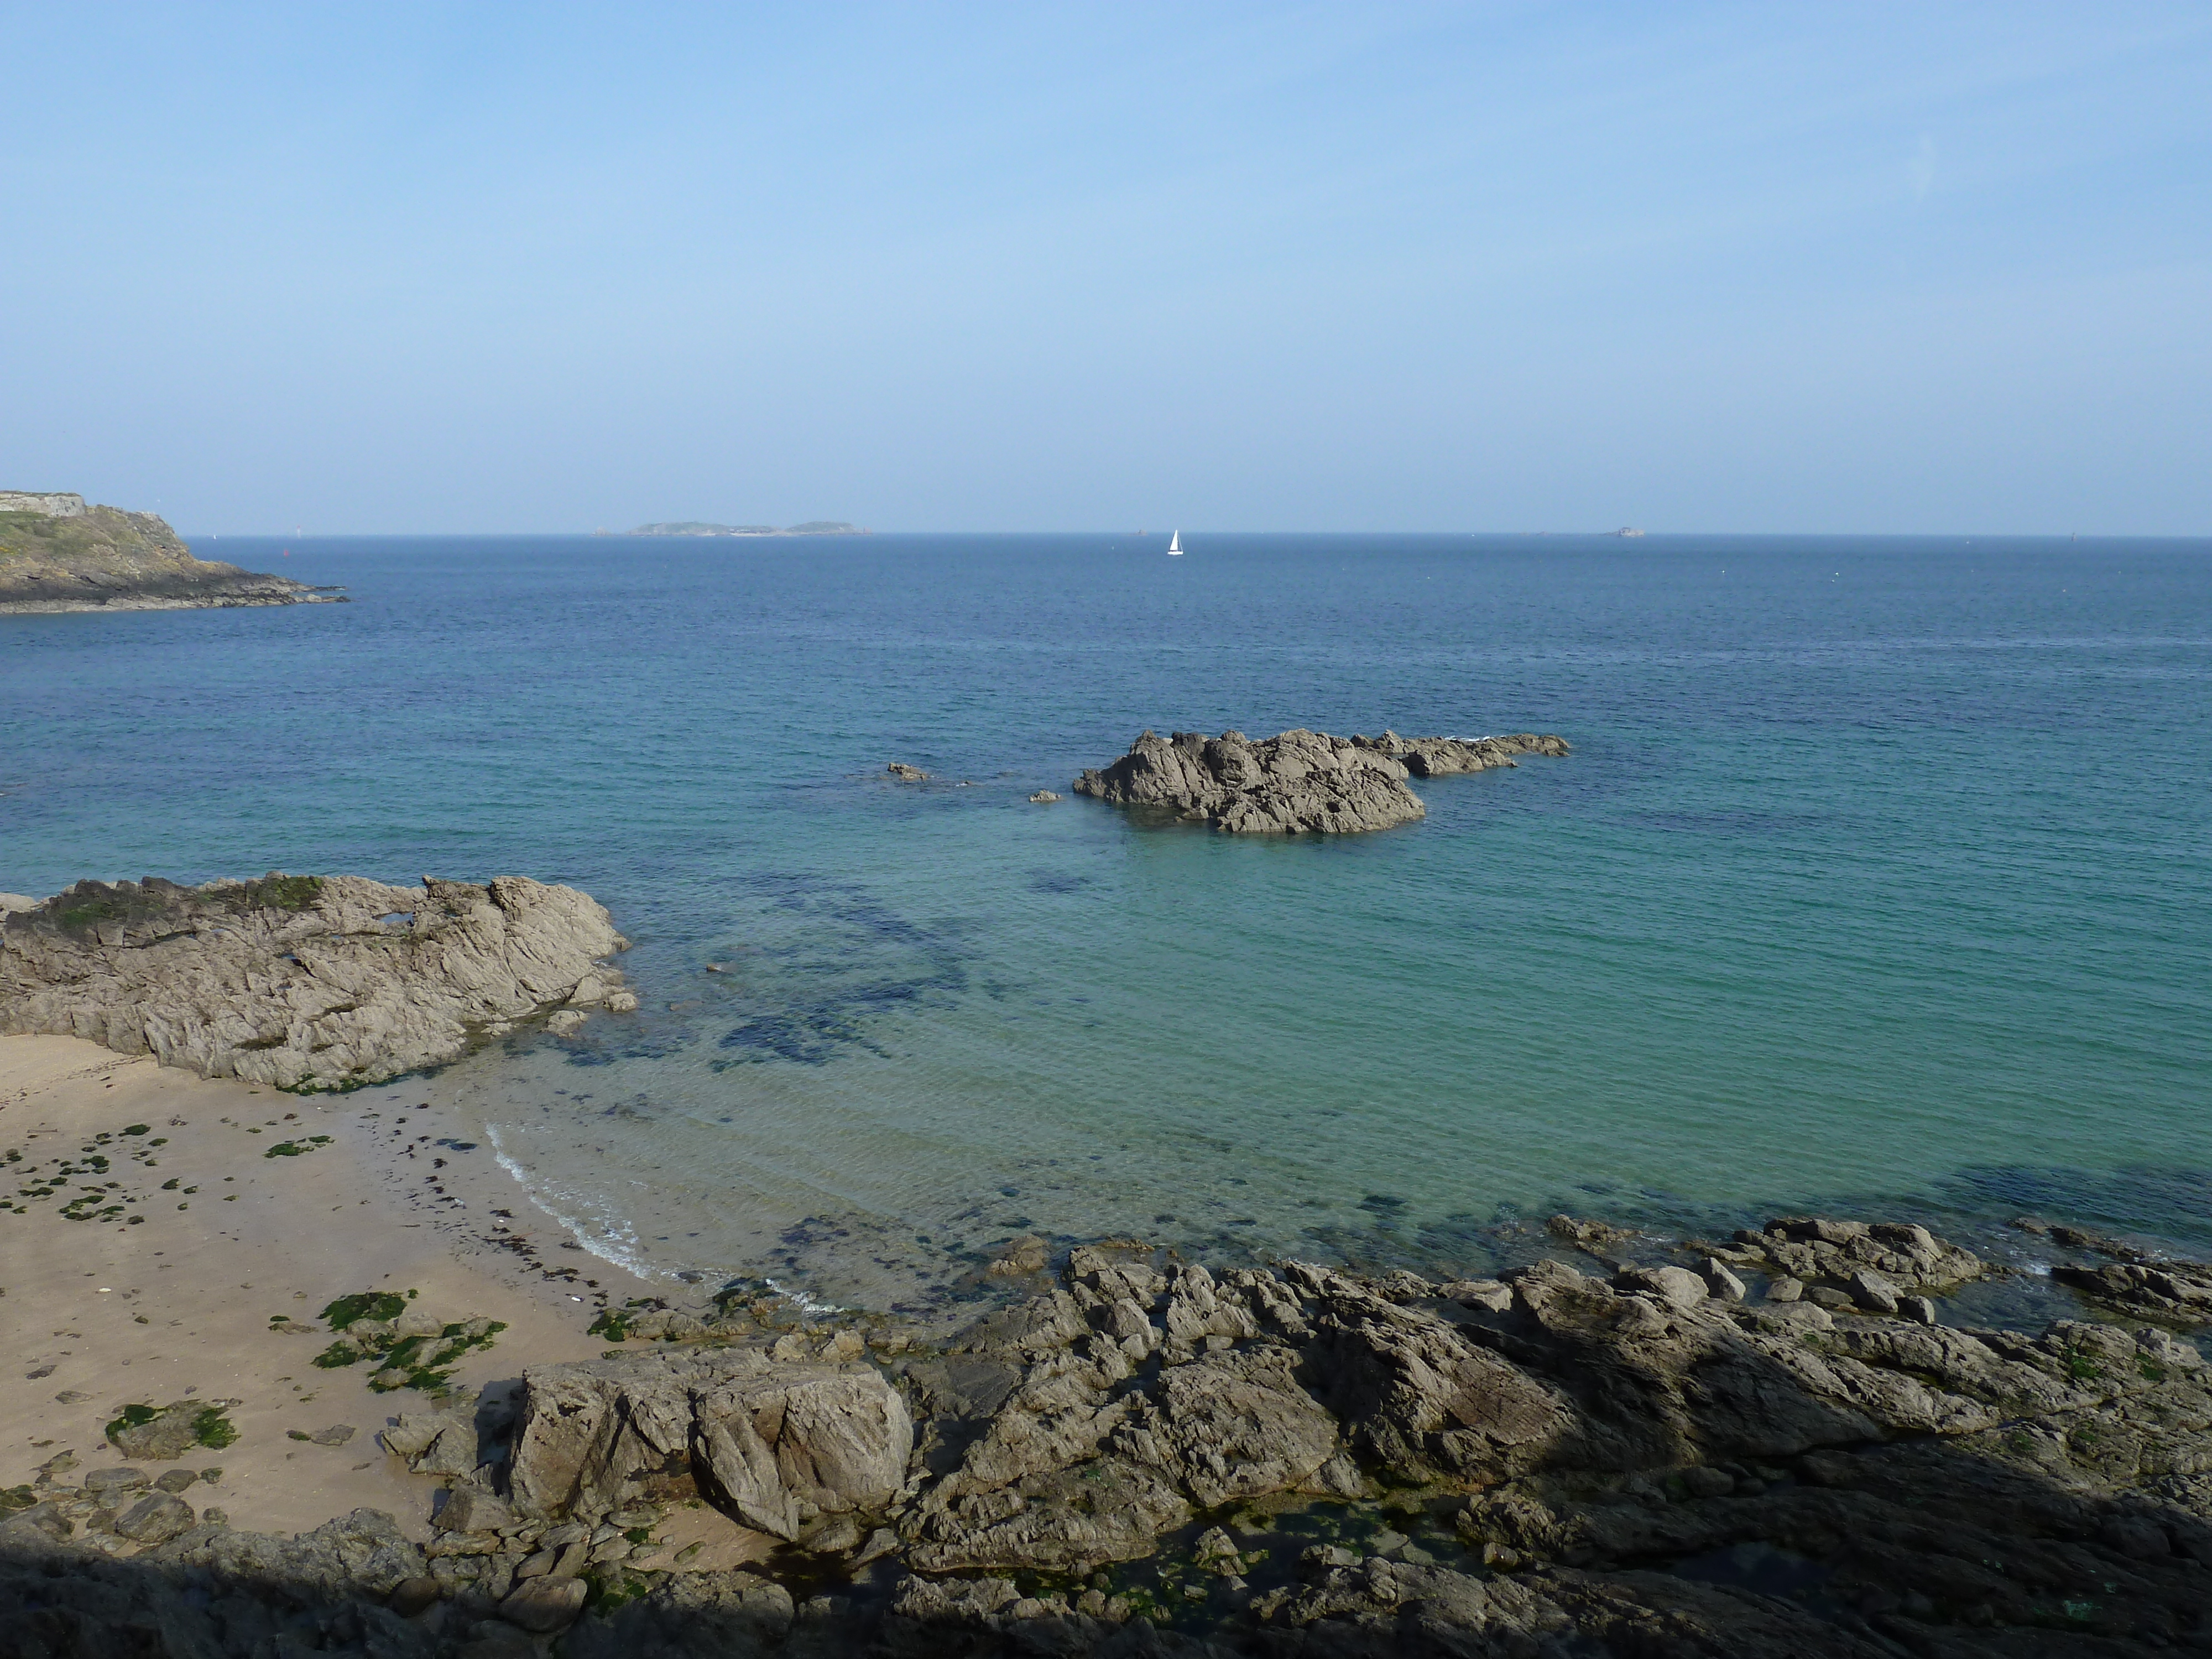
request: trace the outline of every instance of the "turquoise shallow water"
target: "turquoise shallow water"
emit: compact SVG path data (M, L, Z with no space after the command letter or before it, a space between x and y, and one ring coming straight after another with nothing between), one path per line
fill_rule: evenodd
M591 890L630 934L641 1015L480 1054L428 1085L475 1117L541 1200L646 1266L780 1273L836 1297L922 1295L1008 1231L1141 1232L1236 1249L1449 1260L1498 1213L1559 1207L1707 1222L1775 1206L1885 1202L1981 1219L2029 1209L2212 1243L2212 544L1680 538L1199 537L1179 562L1155 538L884 537L730 544L587 538L204 544L197 551L351 587L348 607L0 619L0 887L44 894L76 878L345 869L396 879L517 871ZM1268 842L1139 826L1092 801L1027 804L1152 727L1268 732L1295 724L1340 732L1559 731L1573 757L1421 785L1426 822L1371 837ZM921 789L884 780L890 758L939 775Z

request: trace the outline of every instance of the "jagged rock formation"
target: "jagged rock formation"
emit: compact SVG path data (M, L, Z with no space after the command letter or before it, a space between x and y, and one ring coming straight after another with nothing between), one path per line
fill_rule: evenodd
M2212 1263L2172 1260L2086 1230L2059 1226L2045 1229L2054 1242L2070 1249L2107 1258L2104 1265L2054 1264L2051 1276L2094 1301L2124 1315L2153 1317L2165 1322L2183 1327L2212 1324Z
M1813 1243L1929 1291L1995 1270L1923 1229L1804 1219L1774 1224L1733 1252L1744 1275L1714 1273L1714 1247L1680 1247L1703 1270L1622 1259L1597 1274L1547 1258L1484 1281L1363 1277L1304 1263L1215 1273L1131 1243L1076 1249L1052 1288L926 1352L878 1328L870 1364L854 1328L531 1370L502 1497L498 1449L468 1445L426 1547L365 1511L292 1541L229 1533L126 1470L1 1498L0 1636L32 1628L49 1651L321 1652L387 1656L526 1653L528 1638L557 1632L569 1659L867 1654L1281 1659L1637 1656L1640 1659L2037 1659L2212 1646L2212 1367L2169 1333L2062 1320L2039 1334L1932 1326L1865 1309L1768 1299ZM696 1494L784 1544L757 1569L695 1571L659 1534L671 1507ZM454 1417L406 1422L386 1442L421 1460L466 1427ZM1585 1259L1630 1236L1559 1218ZM172 1647L127 1646L128 1632L157 1626Z
M823 1516L881 1511L904 1486L914 1431L904 1401L876 1370L862 1366L775 1364L757 1349L735 1348L700 1356L643 1354L525 1371L525 1398L511 1475L514 1497L530 1510L596 1521L638 1500L702 1488L746 1525L788 1541Z
M1118 805L1154 809L1233 833L1348 833L1387 828L1423 817L1426 807L1405 783L1409 774L1427 776L1515 765L1514 756L1526 753L1565 756L1569 746L1559 737L1525 734L1469 740L1444 738L1404 739L1388 731L1380 738L1341 738L1297 729L1256 742L1233 730L1213 738L1197 732L1176 732L1166 740L1148 730L1112 766L1084 771L1073 783L1074 791Z
M162 518L87 503L76 494L0 491L0 613L108 610L223 607L345 602L337 590L312 587L276 575L248 572L231 564L197 560Z
M484 885L426 878L419 891L354 877L294 877L275 872L256 882L220 881L193 889L155 878L111 886L87 881L37 906L0 916L0 1032L70 1034L211 1076L228 1075L287 1089L337 1087L375 1081L457 1058L472 1042L542 1012L634 1009L636 1000L603 959L626 947L604 908L579 890L507 876Z

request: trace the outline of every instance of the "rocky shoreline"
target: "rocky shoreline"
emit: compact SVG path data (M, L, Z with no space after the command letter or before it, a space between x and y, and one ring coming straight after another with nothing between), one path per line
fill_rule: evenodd
M190 1472L157 1477L154 1439L130 1442L140 1462L71 1480L58 1468L1 1499L0 1631L35 1632L46 1652L270 1653L296 1650L469 1658L782 1654L1948 1656L2134 1654L2212 1644L2212 1375L2167 1307L2154 1324L2062 1318L2035 1332L1950 1323L1954 1294L2013 1270L1910 1224L1784 1217L1725 1241L1669 1240L1559 1216L1533 1259L1489 1279L1440 1281L1291 1261L1218 1271L1135 1241L1012 1246L995 1271L1021 1297L945 1340L878 1316L805 1320L780 1299L731 1290L690 1310L643 1297L599 1315L602 1359L525 1367L520 1383L401 1412L380 1435L386 1455L445 1486L429 1523L361 1510L289 1540L239 1532L193 1507ZM386 1352L405 1325L362 1296L324 1310L340 1343Z
M446 1062L524 1020L541 1018L556 1032L573 1030L592 1010L634 1010L636 1000L605 959L628 946L601 906L578 890L506 875L483 884L427 878L416 890L353 877L292 876L273 871L260 879L185 887L155 878L112 885L87 881L43 902L17 901L0 919L0 1031L85 1036L121 1054L153 1053L163 1064L294 1090L347 1088Z
M404 1225L464 1235L545 1303L418 1301L353 1243L359 1282L251 1313L268 1328L222 1339L289 1347L311 1366L264 1354L259 1401L154 1386L160 1352L124 1351L99 1461L57 1451L0 1498L0 1656L128 1653L250 1659L307 1651L398 1659L954 1654L1320 1659L1326 1656L1956 1656L2134 1655L2212 1644L2212 1378L2192 1336L2212 1320L2212 1266L2025 1217L2041 1273L1910 1221L1785 1215L1722 1239L1665 1237L1563 1214L1540 1229L1502 1224L1480 1277L1286 1261L1203 1262L1144 1240L1017 1237L976 1274L985 1310L964 1327L808 1305L748 1282L631 1295L609 1268L557 1259L506 1208L458 1197L448 1156L471 1152L397 1091L278 1114L240 1083L186 1083L237 1094L195 1142L187 1113L34 1123L23 1146L0 1149L18 1184L8 1225L53 1211L43 1282L0 1288L9 1332L82 1343L85 1260L156 1279L188 1237L252 1296L303 1226L343 1230L359 1180L332 1163L350 1134L404 1169ZM591 1010L635 1005L606 959L626 944L586 895L517 878L410 888L275 872L256 883L82 884L50 900L0 902L0 1027L70 1033L216 1077L313 1093L434 1065L524 1019L567 1032ZM362 1455L346 1479L406 1493L289 1535L233 1526L219 1451L239 1437L258 1435L264 1480L300 1455ZM1324 743L1343 773L1499 764L1480 744L1284 734L1267 764ZM215 1255L282 1191L307 1171L258 1257ZM1163 765L1236 768L1230 739L1175 739ZM1991 1319L1992 1291L2031 1285L2052 1318ZM356 1420L298 1417L330 1390ZM153 1328L125 1287L115 1330ZM56 1363L24 1351L29 1380L51 1391ZM385 1267L417 1272L428 1234ZM95 1396L70 1387L52 1398L78 1414Z
M1388 730L1380 738L1339 738L1300 728L1255 741L1232 729L1217 738L1178 731L1164 740L1148 729L1111 766L1084 771L1072 785L1076 793L1231 833L1343 834L1383 829L1425 817L1426 806L1406 783L1407 776L1436 776L1516 766L1518 755L1566 756L1570 746L1556 735L1526 733L1470 739L1443 738L1404 738Z
M348 602L339 588L316 586L193 556L167 523L157 515L88 504L76 494L0 491L0 615L199 608L223 608Z

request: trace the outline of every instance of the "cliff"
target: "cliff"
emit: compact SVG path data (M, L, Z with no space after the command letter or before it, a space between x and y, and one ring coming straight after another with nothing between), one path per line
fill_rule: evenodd
M88 504L78 494L0 491L0 613L214 607L344 602L337 592L194 557L167 523L156 515Z

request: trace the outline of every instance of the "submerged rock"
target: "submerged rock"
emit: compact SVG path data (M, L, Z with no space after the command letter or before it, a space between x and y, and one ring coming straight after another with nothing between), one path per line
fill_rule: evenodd
M1197 732L1176 732L1166 740L1146 730L1125 756L1105 769L1085 770L1073 783L1074 791L1118 805L1159 809L1231 833L1346 833L1382 829L1422 818L1426 807L1404 782L1408 775L1429 775L1513 764L1517 753L1565 756L1568 745L1556 736L1528 734L1479 739L1335 737L1297 728L1257 742L1234 730L1212 738Z
M626 947L604 908L582 892L510 875L484 885L426 878L420 890L356 878L271 875L189 888L156 878L112 886L87 881L33 908L0 917L0 1031L77 1035L126 1054L152 1053L164 1064L290 1089L339 1087L375 1081L457 1058L473 1042L549 1010L635 1009L635 1000L603 959Z

